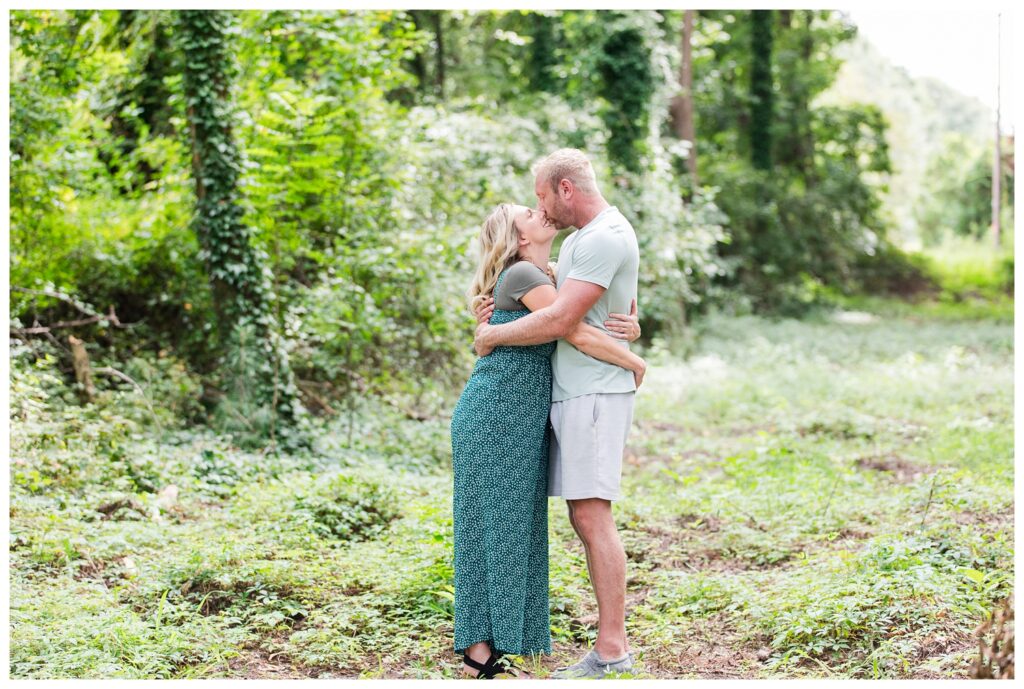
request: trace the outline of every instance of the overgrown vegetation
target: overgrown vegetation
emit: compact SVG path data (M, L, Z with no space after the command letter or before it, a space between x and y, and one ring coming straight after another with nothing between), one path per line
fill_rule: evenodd
M615 507L628 558L629 631L647 677L963 677L978 649L971 630L1013 588L1012 328L961 303L942 315L875 300L869 312L840 311L801 321L710 315L685 361L670 349L654 350L624 466L624 499ZM11 612L13 677L448 677L459 671L452 652L451 485L446 416L417 420L390 406L368 406L321 423L312 451L291 454L245 452L222 436L164 419L157 427L142 393L127 387L103 389L96 403L83 407L55 369L57 360L17 350L12 365ZM551 603L556 655L531 664L541 676L595 639L597 621L583 554L559 502L551 501Z

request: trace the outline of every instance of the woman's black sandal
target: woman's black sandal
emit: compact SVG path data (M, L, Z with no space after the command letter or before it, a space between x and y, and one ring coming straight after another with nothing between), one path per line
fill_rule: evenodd
M478 670L477 679L492 679L498 674L509 674L513 676L518 676L516 670L521 669L501 653L492 652L486 663L482 664L468 656L468 654L463 654L463 659L465 664L474 669Z

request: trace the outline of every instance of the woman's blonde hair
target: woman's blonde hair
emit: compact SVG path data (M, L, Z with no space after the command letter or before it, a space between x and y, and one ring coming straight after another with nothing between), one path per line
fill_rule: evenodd
M493 210L482 225L479 237L479 261L476 272L467 293L470 309L475 312L476 308L494 291L499 276L504 269L510 266L516 261L519 243L519 233L514 220L516 206L508 203L502 203Z

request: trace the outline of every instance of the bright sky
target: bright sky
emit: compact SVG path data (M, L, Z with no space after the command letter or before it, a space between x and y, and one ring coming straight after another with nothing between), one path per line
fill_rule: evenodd
M912 10L845 10L865 38L896 64L905 67L911 75L936 77L962 93L976 97L994 110L996 99L997 51L997 13L994 9L966 10L922 9ZM1002 22L1002 91L1001 98L1003 131L1010 131L1014 122L1015 70L1013 51L1013 19L1004 14Z

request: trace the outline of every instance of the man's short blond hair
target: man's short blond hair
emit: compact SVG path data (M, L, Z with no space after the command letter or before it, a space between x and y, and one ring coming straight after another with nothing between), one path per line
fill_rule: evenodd
M569 148L562 148L552 153L535 164L532 171L539 179L546 180L553 191L557 191L559 182L563 179L569 180L577 191L589 195L598 193L595 171L587 157L581 150Z

